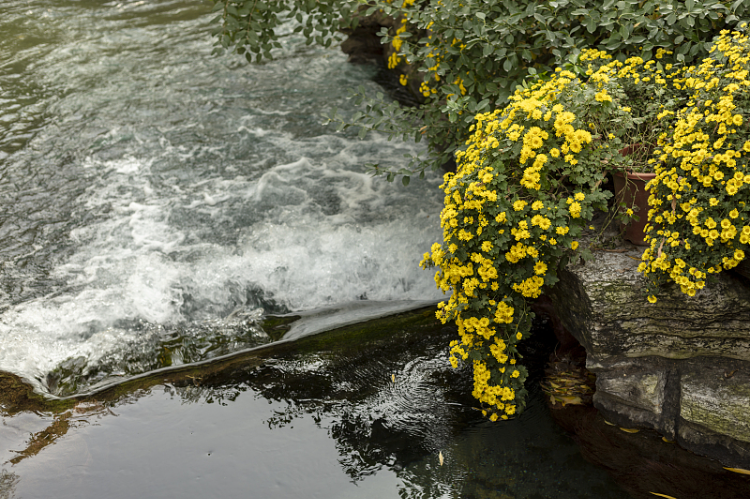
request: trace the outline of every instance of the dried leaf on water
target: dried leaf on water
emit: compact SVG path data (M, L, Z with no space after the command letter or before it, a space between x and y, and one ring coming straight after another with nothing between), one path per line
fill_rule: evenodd
M395 374L391 374L391 380L394 384L395 382Z
M732 472L741 474L750 475L750 470L742 469L738 468L734 468L724 467L724 469L725 469Z
M438 457L439 461L439 464L441 467L444 463L444 458L441 451L440 450Z
M620 427L619 429L622 431L629 433L637 433L640 431L639 429L629 428Z
M657 496L669 499L677 499L675 497L659 493L651 492L650 493L652 494L656 496Z
M562 404L575 405L579 405L583 404L583 400L580 397L576 396L562 396L557 398L559 400L564 403Z
M550 402L554 407L558 402L561 406L572 405L583 405L591 403L591 395L594 390L593 384L595 380L590 373L583 368L571 366L571 358L564 357L556 361L551 361L545 372L546 376L540 385L543 391L549 398Z

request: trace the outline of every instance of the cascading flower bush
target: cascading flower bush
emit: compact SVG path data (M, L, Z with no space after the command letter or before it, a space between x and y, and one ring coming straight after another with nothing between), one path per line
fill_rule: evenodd
M649 301L655 302L659 286L671 281L679 285L682 292L691 296L704 287L708 276L734 267L744 260L750 243L750 130L747 119L750 108L750 40L745 32L748 25L742 24L737 31L723 31L711 50L711 56L696 67L688 68L681 85L691 98L678 112L666 131L659 138L659 148L654 151L657 177L649 184L649 224L646 229L650 247L644 252L639 269L648 279Z
M441 215L444 239L424 255L423 267L437 266L437 286L452 296L439 305L438 318L456 321L460 338L451 344L451 364L470 360L474 369L474 394L493 420L508 418L524 408L526 371L519 363L518 343L529 334L531 317L529 302L557 281L556 270L572 253L586 257L587 250L578 251L580 235L596 209L605 210L610 193L600 187L609 170L655 170L657 177L647 186L651 191L647 241L651 242L638 269L648 277L649 301L654 302L659 285L674 280L690 297L705 285L706 275L732 268L744 259L750 239L750 170L747 159L750 149L750 132L745 115L750 103L750 41L742 31L722 32L710 56L698 67L679 67L659 60L670 51L659 49L652 61L633 56L620 62L601 50L583 50L578 62L586 65L585 76L558 69L552 77L516 91L505 109L476 115L466 149L456 154L458 170L444 176L445 207ZM631 209L619 216L634 216Z
M438 288L452 293L448 300L439 304L437 315L444 322L454 320L460 337L451 343L450 360L454 367L463 361L472 362L474 375L474 397L478 399L492 420L508 418L525 408L527 370L519 362L518 343L530 334L531 315L528 301L540 296L544 286L551 286L557 281L556 270L561 261L579 249L577 240L597 209L605 209L611 193L601 188L605 173L602 161L613 163L619 158L620 143L616 134L623 123L632 123L632 115L611 96L622 94L615 79L590 78L586 83L569 71L558 70L548 79L516 91L505 109L477 115L466 149L457 153L458 170L444 177L445 206L441 214L443 242L434 244L431 253L425 253L421 266L438 268L435 278Z

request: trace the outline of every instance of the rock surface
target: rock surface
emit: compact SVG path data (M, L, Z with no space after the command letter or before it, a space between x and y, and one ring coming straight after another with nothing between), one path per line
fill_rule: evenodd
M642 248L628 245L617 251L595 251L595 259L584 264L570 265L559 272L560 281L550 292L558 318L587 350L587 368L598 376L594 404L609 420L622 426L652 428L669 439L675 439L684 447L697 453L718 459L726 466L750 469L750 284L743 278L724 272L692 298L681 293L677 287L665 289L655 305L646 301L645 280L637 271Z
M369 16L365 16L366 5L359 9L359 21L356 28L343 30L343 33L348 36L341 46L341 50L349 56L349 62L354 63L385 62L390 54L388 52L388 46L381 44L381 40L378 34L382 28L390 29L396 27L397 23L393 18L386 16L380 12L376 12Z
M395 51L393 44L382 44L379 33L384 29L388 30L392 36L401 25L400 21L377 11L366 17L367 4L359 8L358 15L359 19L356 28L341 30L348 37L341 45L341 50L348 55L349 62L356 63L375 63L380 69L374 80L382 86L388 93L390 97L407 106L417 106L425 101L419 88L423 78L414 65L409 64L402 58L396 68L389 68L388 61ZM405 87L399 82L401 75L407 75L408 82Z

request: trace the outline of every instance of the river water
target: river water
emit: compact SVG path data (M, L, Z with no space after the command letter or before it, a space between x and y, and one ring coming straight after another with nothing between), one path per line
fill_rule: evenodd
M267 314L297 313L303 317L287 335L293 338L434 302L440 298L431 274L417 268L421 255L440 235L438 216L442 201L436 176L406 187L369 176L366 163L399 164L421 147L372 135L364 139L323 126L321 115L336 106L342 114L358 111L347 94L359 84L376 93L373 67L349 65L340 50L308 47L289 30L274 62L251 66L238 56L211 57L209 0L3 0L0 11L0 370L15 373L49 396L79 395L155 369L202 361L273 341L258 323ZM626 495L605 473L586 463L571 440L550 418L534 378L529 410L516 421L491 425L471 407L469 372L450 370L444 346L456 332L440 328L424 338L345 356L336 352L302 357L269 358L248 372L211 383L158 384L126 396L113 405L80 405L64 415L27 413L3 418L0 435L0 497L373 497L520 497L622 498Z
M0 3L0 363L0 368L32 379L39 390L63 395L84 390L110 378L205 358L267 341L261 333L245 326L252 314L306 310L365 299L369 311L379 302L402 302L439 299L431 276L417 267L422 254L439 235L437 216L441 200L434 178L405 187L371 177L363 166L370 162L397 164L418 147L372 135L364 141L322 125L321 115L335 106L347 114L356 110L348 95L360 83L374 91L373 68L349 65L338 49L308 48L297 38L287 36L275 62L251 66L238 56L211 57L209 1L79 1L19 0ZM50 372L65 371L66 380Z

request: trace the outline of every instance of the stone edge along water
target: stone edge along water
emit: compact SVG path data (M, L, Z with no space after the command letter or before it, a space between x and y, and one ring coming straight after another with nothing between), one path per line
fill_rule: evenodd
M309 352L316 352L334 347L338 350L350 348L364 348L382 339L408 330L412 332L435 330L444 327L435 317L436 306L429 306L314 333L295 339L285 339L201 362L156 370L132 377L115 384L108 385L91 392L65 397L57 397L35 391L32 385L16 374L0 371L0 412L10 416L23 411L51 412L58 413L68 410L81 403L113 403L135 392L165 383L177 385L195 383L196 378L207 382L213 377L260 364L270 357ZM287 317L292 323L278 317L270 319L266 327L287 329L299 317L291 314Z
M594 259L584 264L571 265L559 272L560 282L550 291L556 313L564 326L587 350L587 366L597 377L594 405L608 420L621 426L651 428L695 453L716 459L728 467L750 469L750 284L742 278L725 272L692 298L682 294L676 286L665 289L654 305L646 300L645 279L637 271L641 250L625 243L616 251L596 251Z

